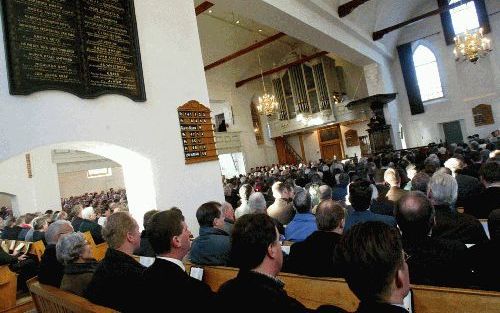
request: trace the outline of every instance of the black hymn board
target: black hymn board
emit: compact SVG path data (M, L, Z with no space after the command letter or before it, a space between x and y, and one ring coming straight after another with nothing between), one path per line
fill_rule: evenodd
M214 132L209 109L196 101L192 100L177 108L178 113L185 158L185 163L189 164L210 161L219 159L216 150Z
M106 94L118 94L126 96L135 101L146 101L133 0L1 0L10 92L13 95L26 95L43 90L60 90L72 93L82 98L94 98Z

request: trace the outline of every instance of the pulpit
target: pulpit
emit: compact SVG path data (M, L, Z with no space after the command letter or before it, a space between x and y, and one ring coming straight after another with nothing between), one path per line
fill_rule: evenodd
M353 101L347 104L347 108L354 106L365 105L369 104L370 108L372 111L372 116L368 124L369 128L367 131L369 136L371 154L376 154L388 151L393 150L393 146L391 132L391 126L386 123L383 110L384 106L395 99L397 94L395 92L390 94L379 94Z

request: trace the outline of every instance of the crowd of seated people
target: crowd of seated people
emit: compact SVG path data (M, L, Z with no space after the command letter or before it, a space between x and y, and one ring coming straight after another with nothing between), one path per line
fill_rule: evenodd
M165 308L167 299L176 299L188 310L201 307L228 311L237 306L249 311L274 310L281 312L308 312L303 305L288 295L277 275L283 271L312 276L343 277L360 301L358 312L406 312L402 305L411 283L454 287L500 290L500 276L497 252L500 246L500 151L489 146L481 148L473 143L467 145L433 146L412 151L398 152L344 163L338 162L291 166L261 167L242 177L230 179L225 182L226 203L206 202L195 211L200 228L199 236L193 240L181 209L175 207L165 211L150 210L144 216L144 231L140 233L138 224L130 214L119 208L108 212L101 226L93 209L85 206L92 203L75 203L68 212L69 221L63 218L48 222L42 218L32 232L43 232L47 246L38 270L39 281L83 296L91 301L123 312L156 311ZM205 283L187 275L183 261L190 261L196 265L225 265L240 268L237 277L225 282L215 294ZM97 263L92 259L88 245L78 232L86 230L101 237L109 247L103 260ZM5 218L8 224L7 235L16 227L23 231L29 219L33 226L34 216L26 214L21 220ZM155 257L152 266L145 267L134 259L134 255ZM338 307L322 306L320 312L343 312ZM478 218L487 216L489 237ZM292 242L289 253L282 246L283 239ZM19 262L16 255L9 255L8 262ZM487 156L477 161L476 152L483 157L487 151ZM480 204L484 196L489 203Z

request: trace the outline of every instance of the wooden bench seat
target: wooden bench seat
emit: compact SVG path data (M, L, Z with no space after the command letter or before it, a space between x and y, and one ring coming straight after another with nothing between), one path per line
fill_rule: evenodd
M414 311L418 313L470 313L474 312L489 313L500 313L500 292L487 291L416 285L412 285ZM284 282L287 293L309 308L314 309L323 304L331 304L352 312L356 310L359 302L356 296L352 293L344 279L334 278L316 278L286 273L282 273L277 277ZM204 266L203 280L216 292L225 281L233 278L237 275L238 269L225 267ZM192 266L188 264L187 269Z
M115 310L94 304L84 298L51 286L42 284L39 283L37 278L33 278L28 281L28 286L30 290L37 312L42 313L51 313L55 312L62 313L68 313L72 312L79 313L106 313L117 312Z

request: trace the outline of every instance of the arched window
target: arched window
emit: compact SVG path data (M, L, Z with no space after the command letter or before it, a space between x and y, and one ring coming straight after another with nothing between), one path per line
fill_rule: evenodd
M413 54L413 61L414 65L422 102L443 97L443 92L436 59L434 53L428 48L420 44L415 50Z
M480 27L480 25L475 3L474 1L470 1L459 6L449 11L451 16L452 23L455 35L461 34L467 30L471 30L476 29ZM457 3L462 1L460 0L450 0L449 5Z

